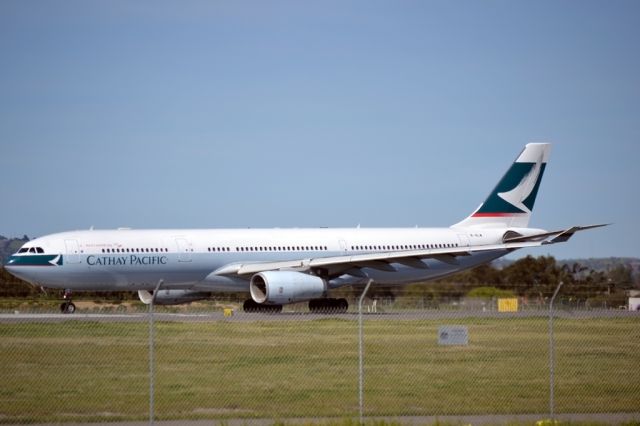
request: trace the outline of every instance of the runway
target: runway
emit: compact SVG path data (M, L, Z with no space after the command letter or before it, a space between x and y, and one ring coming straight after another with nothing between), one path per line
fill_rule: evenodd
M232 316L225 316L223 312L216 311L208 313L204 312L192 313L153 313L153 321L180 322L213 322L217 321L234 322L264 322L293 321L311 321L324 319L357 320L359 316L357 312L350 312L342 314L321 314L305 312L284 312L276 314L234 312ZM367 321L374 320L447 320L477 318L525 318L548 317L550 313L546 310L531 310L512 313L505 313L494 311L468 310L408 310L392 312L364 312L363 316ZM0 313L0 323L61 323L71 321L133 323L148 322L150 318L150 313L87 313L77 312L73 314L49 313L23 313L18 311L11 313ZM554 313L554 318L640 318L640 312L610 309L608 310L559 310Z

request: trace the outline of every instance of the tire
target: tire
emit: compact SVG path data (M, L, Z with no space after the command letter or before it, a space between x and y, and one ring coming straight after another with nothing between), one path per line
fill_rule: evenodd
M71 314L75 313L76 309L76 305L71 302L63 302L60 306L61 313L66 314Z

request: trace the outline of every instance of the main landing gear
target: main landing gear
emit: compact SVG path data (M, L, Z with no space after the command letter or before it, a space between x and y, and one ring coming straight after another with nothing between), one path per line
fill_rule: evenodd
M338 299L330 298L325 298L323 299L315 299L308 302L309 310L311 313L324 314L338 314L347 312L349 306L347 300L343 298ZM256 303L253 299L249 299L244 302L243 307L244 312L249 313L271 313L273 314L282 312L283 306L281 305L268 305Z
M75 304L72 301L72 291L68 289L67 288L64 292L63 297L64 301L61 303L60 307L61 313L66 314L72 314L75 312L76 308Z
M325 314L340 313L346 313L348 309L348 303L346 299L342 298L337 299L331 298L327 298L325 299L316 299L309 301L309 309L311 313L321 313Z
M243 307L244 312L251 313L280 313L282 310L282 305L270 305L260 304L256 302L252 299L249 299L244 302Z

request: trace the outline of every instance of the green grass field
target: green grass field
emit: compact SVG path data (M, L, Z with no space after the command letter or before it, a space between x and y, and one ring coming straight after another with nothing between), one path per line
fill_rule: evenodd
M299 322L294 318L290 321L241 322L225 321L202 323L156 322L155 411L158 419L337 417L358 417L358 321L333 318ZM515 318L447 320L365 320L365 414L371 416L397 416L544 413L548 411L548 341L546 318ZM148 417L149 391L148 324L69 321L61 324L0 324L0 422L71 421L141 419ZM556 413L636 412L640 410L640 325L635 318L605 319L556 319ZM437 329L442 324L468 325L470 340L466 347L437 346Z

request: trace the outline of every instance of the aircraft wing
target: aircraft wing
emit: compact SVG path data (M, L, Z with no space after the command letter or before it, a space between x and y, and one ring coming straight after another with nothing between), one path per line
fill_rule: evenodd
M575 232L607 225L576 226L563 230L528 236L513 237L500 244L465 247L395 251L374 253L300 259L285 261L237 263L227 265L214 271L212 275L224 275L249 276L261 272L277 270L296 270L302 272L316 270L323 270L329 273L336 273L357 270L361 268L370 268L392 272L397 270L392 264L401 264L415 268L429 269L423 259L435 259L442 262L454 265L458 263L457 257L468 256L474 253L498 250L513 250L522 248L539 246L567 241Z

